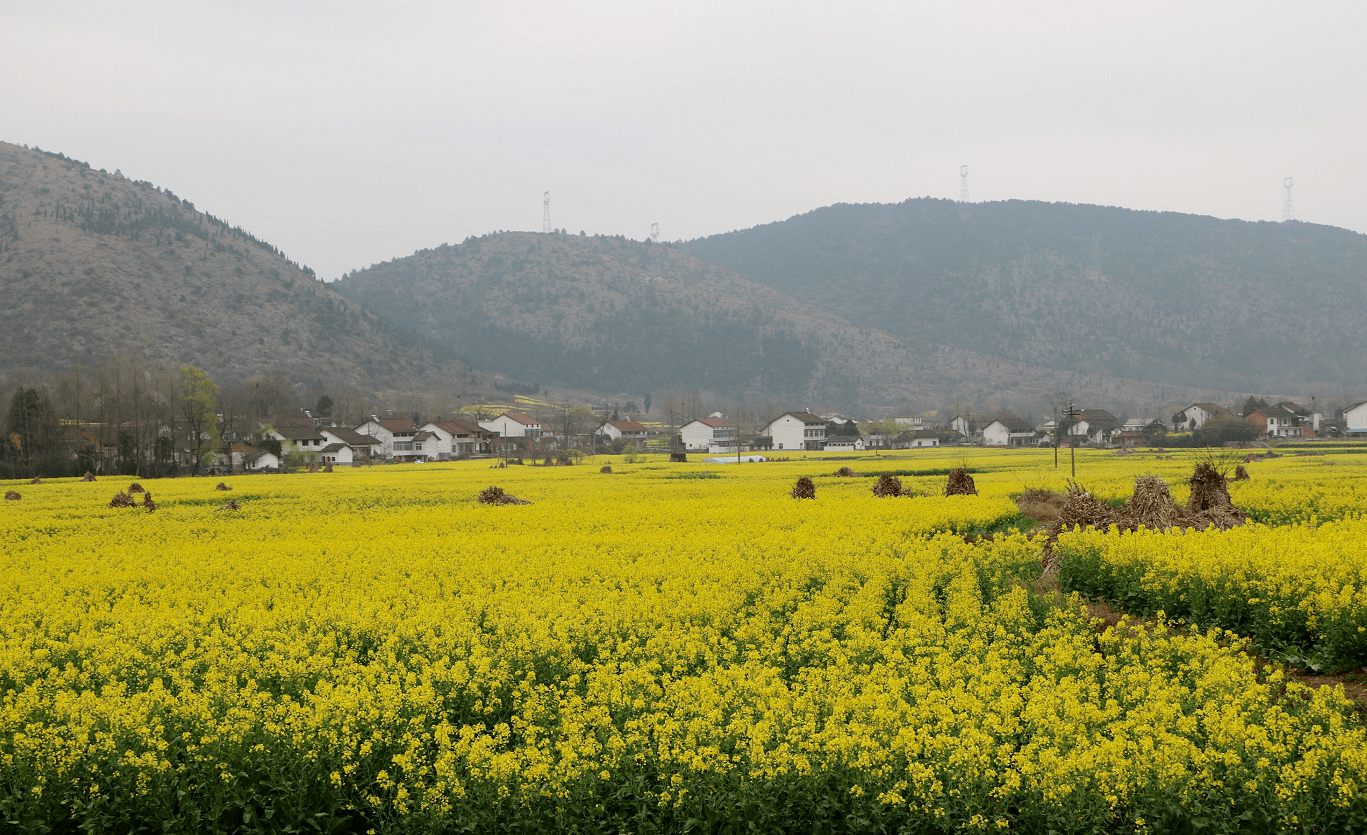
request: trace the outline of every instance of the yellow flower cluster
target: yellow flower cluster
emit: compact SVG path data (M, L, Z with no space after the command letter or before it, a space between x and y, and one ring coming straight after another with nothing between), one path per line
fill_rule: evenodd
M155 514L106 506L122 482L44 482L0 509L0 810L8 821L100 830L339 829L362 831L715 829L928 828L1127 831L1178 815L1208 821L1213 832L1234 824L1335 829L1367 823L1367 737L1340 691L1312 691L1257 671L1232 635L1159 629L1094 632L1077 604L1030 592L1039 547L1018 534L971 546L958 534L1007 527L1018 517L1009 496L1047 461L1035 454L975 458L980 497L876 498L869 479L835 478L828 462L734 465L612 462L615 475L591 467L490 469L480 462L231 478L241 510L216 510L225 499L203 479L148 483L160 508ZM948 456L853 462L865 474L899 470L910 489L939 493ZM493 483L532 505L480 506L474 496ZM815 477L816 501L793 501L787 493L798 475Z
M1367 539L1367 520L1355 518L1317 526L1297 525L1277 528L1254 524L1224 532L1192 532L1182 535L1145 531L1123 535L1090 531L1063 535L1058 548L1061 557L1060 578L1066 587L1112 601L1135 613L1162 612L1203 624L1220 626L1255 638L1262 647L1312 667L1338 669L1367 665L1367 555L1362 546Z

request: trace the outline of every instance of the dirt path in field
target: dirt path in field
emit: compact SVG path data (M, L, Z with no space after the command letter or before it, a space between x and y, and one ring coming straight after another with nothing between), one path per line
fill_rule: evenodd
M1266 656L1250 654L1259 668L1280 668L1289 679L1314 688L1342 685L1345 696L1367 711L1367 667L1337 674L1319 674L1304 672L1290 665L1269 660ZM1048 525L1058 519L1064 497L1047 491L1030 490L1016 500L1022 514L1036 521L1039 526L1031 531L1038 536L1047 536ZM1116 625L1123 619L1131 624L1144 626L1153 625L1153 621L1139 618L1112 607L1105 600L1085 601L1089 614L1094 620L1094 629L1099 634ZM1042 577L1036 584L1037 591L1064 594L1055 577Z

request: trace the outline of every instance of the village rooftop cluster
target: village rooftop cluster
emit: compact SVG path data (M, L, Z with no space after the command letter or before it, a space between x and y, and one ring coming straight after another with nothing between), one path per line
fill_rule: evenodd
M932 416L900 416L878 422L858 421L838 414L818 415L806 410L786 412L765 422L754 435L742 434L735 422L719 412L664 427L628 417L604 420L588 435L568 434L544 427L541 419L520 411L505 411L490 419L447 419L418 423L398 415L374 416L356 426L336 426L309 414L258 421L258 440L238 439L225 444L218 452L214 466L233 471L271 471L300 466L344 466L383 462L419 462L486 457L527 458L556 455L573 450L587 453L658 450L725 456L744 453L841 452L913 449L954 445L1001 447L1085 446L1099 448L1122 448L1149 445L1174 437L1169 433L1192 433L1224 420L1245 427L1250 438L1301 439L1367 434L1367 401L1345 410L1335 420L1287 400L1272 405L1250 399L1241 411L1206 402L1192 404L1165 421L1151 417L1118 418L1105 409L1078 409L1072 415L1034 425L1006 411L993 415L964 412L938 424Z

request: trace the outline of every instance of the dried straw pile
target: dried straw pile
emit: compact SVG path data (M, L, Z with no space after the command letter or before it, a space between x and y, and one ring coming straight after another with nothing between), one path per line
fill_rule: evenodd
M41 484L41 477L35 477L28 483L35 485Z
M791 492L792 499L814 499L816 494L814 483L810 477L804 476L799 478Z
M903 495L903 488L900 479L887 473L882 473L878 478L877 482L872 489L873 494L878 497L899 497Z
M1047 538L1041 553L1041 562L1046 574L1058 569L1053 547L1062 531L1091 527L1102 530L1114 525L1123 531L1135 531L1142 527L1154 530L1192 529L1203 530L1210 528L1226 530L1243 525L1247 519L1246 514L1231 503L1224 476L1208 462L1198 464L1190 480L1192 491L1187 507L1176 505L1166 481L1154 476L1137 477L1133 495L1123 508L1115 509L1097 499L1077 484L1071 485L1058 519L1047 527Z
M97 480L93 473L87 471L84 475L81 480L83 482L93 482Z
M109 505L110 508L121 508L136 507L135 502L132 496L128 493L121 491L110 500Z
M480 492L478 496L479 503L494 505L527 505L532 503L527 501L506 493L500 487L492 486Z
M233 488L225 483L224 482L220 482L213 488L217 491L231 491Z
M240 510L240 504L235 500L230 500L218 508L217 508L215 512L227 510L234 511Z
M964 467L957 467L949 473L945 490L945 496L960 495L978 495L973 478Z
M1218 507L1230 506L1231 502L1224 475L1209 462L1202 462L1197 464L1192 475L1188 480L1191 490L1187 508L1192 514Z
M1229 480L1236 481L1249 480L1250 476L1243 464L1236 465L1234 476Z
M849 466L842 466L833 474L838 477L862 477L860 473L853 471Z
M611 465L605 465L600 468L600 474L612 474L613 472Z
M142 507L149 513L156 510L157 506L153 500L151 492L144 492L144 499Z
M137 482L131 484L127 491L130 494L144 493L146 492L144 488Z
M10 490L6 492L5 497L6 500L20 500L21 496L17 491Z

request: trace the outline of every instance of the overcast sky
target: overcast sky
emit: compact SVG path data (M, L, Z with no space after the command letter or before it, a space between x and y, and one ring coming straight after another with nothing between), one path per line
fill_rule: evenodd
M958 197L960 165L968 164L972 200L1040 199L1280 221L1284 177L1293 176L1297 218L1367 231L1367 2L1215 2L660 3L148 2L3 0L0 17L0 140L43 147L159 185L277 245L327 278L420 249L501 229L540 230L543 191L551 191L552 226L643 239L655 221L666 241L768 223L835 202L894 202L915 196Z

